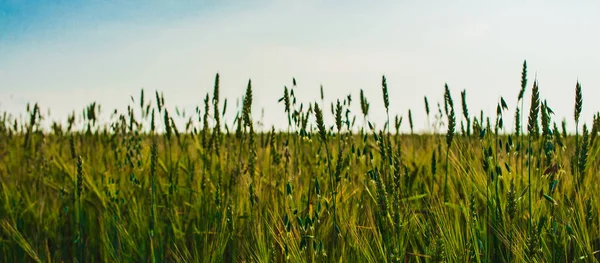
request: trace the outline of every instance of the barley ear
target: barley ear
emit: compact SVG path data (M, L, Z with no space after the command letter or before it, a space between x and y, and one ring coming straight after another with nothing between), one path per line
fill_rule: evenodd
M574 115L576 124L577 123L579 123L580 116L582 111L583 98L582 97L582 91L581 86L579 82L577 82L576 87L575 107L575 110Z
M338 98L335 110L335 115L336 127L339 133L340 131L341 133L342 121L342 106Z
M455 127L456 123L454 107L453 106L453 102L448 85L446 83L445 85L445 101L449 108L449 112L447 112L448 122L448 129L446 138L447 146L450 147L453 140L453 138L455 131Z
M315 118L316 118L317 126L320 138L323 142L326 142L326 129L324 125L323 116L323 115L322 111L317 103L314 104Z
M428 117L429 117L430 113L430 109L428 100L426 96L424 96L424 98L425 110Z
M242 116L244 123L245 127L250 127L251 123L251 113L252 107L251 109L253 97L252 94L251 80L249 80L244 98L243 105Z
M411 132L412 135L413 132L413 127L414 129L413 122L412 113L410 109L409 110L408 112L409 124Z
M527 66L526 59L523 64L522 74L521 79L521 89L518 96L518 101L522 100L523 99L526 88L527 82Z
M387 83L385 75L383 76L382 77L382 88L384 105L386 109L386 111L389 111L389 97Z
M535 138L538 134L539 129L538 124L538 117L540 104L539 93L539 89L537 81L535 81L533 86L531 100L529 116L528 121L528 133L531 135Z

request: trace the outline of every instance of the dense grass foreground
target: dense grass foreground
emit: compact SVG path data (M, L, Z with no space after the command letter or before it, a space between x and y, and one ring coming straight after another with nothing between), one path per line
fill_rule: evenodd
M164 105L164 97L158 93L153 103L143 97L124 114L114 113L110 124L97 124L98 105L91 103L80 120L71 115L66 127L54 122L50 133L41 129L46 123L37 105L27 109L30 119L21 122L5 114L0 120L0 262L595 262L600 256L598 159L599 145L596 141L600 118L595 117L589 129L579 117L583 105L581 85L575 87L575 135L567 134L564 121L561 128L552 121L553 111L540 97L537 82L532 84L530 109L522 109L528 84L524 63L521 88L513 115L504 99L499 99L496 115L472 117L468 111L465 90L461 94L462 112L456 111L450 88L446 84L443 104L434 115L425 97L425 109L433 131L443 130L446 134L398 134L402 117L389 121L390 104L385 76L382 81L383 105L388 113L388 123L378 128L368 122L370 104L361 92L360 102L365 125L355 125L356 115L350 112L351 95L330 105L336 123L323 123L324 100L304 105L295 103L295 79L291 89L285 88L281 103L289 119L288 132L259 132L252 117L252 88L249 82L238 117L230 128L219 122L227 107L219 99L219 81L217 76L213 97L205 96L203 109L197 109L184 129L178 128ZM504 129L505 122L515 122L514 132ZM413 120L409 110L408 121L412 132Z

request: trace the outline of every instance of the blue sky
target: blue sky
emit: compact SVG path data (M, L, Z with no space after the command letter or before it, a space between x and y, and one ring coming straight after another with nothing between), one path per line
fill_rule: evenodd
M141 88L164 91L168 107L181 106L191 113L207 92L211 92L215 73L221 74L223 96L229 99L227 122L233 121L235 102L243 95L248 79L252 78L255 94L254 117L259 120L261 109L265 109L265 125L286 126L285 116L277 102L285 85L291 85L292 76L298 80L297 96L304 102L318 100L320 84L324 85L326 100L331 101L351 93L357 102L360 89L364 89L371 102L371 119L380 123L385 119L380 86L381 75L386 74L390 88L391 114L406 114L411 107L419 129L425 126L423 96L428 96L431 102L441 101L444 83L448 83L457 102L461 91L466 88L471 114L484 110L493 115L499 97L503 95L511 107L510 126L519 85L522 61L528 59L531 84L537 72L542 94L561 120L564 116L572 124L575 81L580 79L584 93L584 116L589 121L593 113L599 110L591 101L600 95L600 77L596 72L600 68L598 3L591 1L379 1L375 4L365 1L82 1L75 4L70 1L28 1L0 0L0 109L17 115L23 113L27 102L39 102L43 109L50 108L53 118L64 119L71 110L79 111L88 103L96 101L103 105L105 116L114 108L126 109L131 95L137 97ZM356 102L353 112L360 113Z

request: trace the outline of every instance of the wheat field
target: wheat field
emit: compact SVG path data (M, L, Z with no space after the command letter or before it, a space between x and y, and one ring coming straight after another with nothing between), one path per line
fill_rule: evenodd
M230 128L221 122L227 105L219 93L219 75L215 77L214 90L183 126L175 124L182 114L169 112L160 91L148 96L142 91L125 113L115 111L107 124L99 122L99 105L93 103L64 123L46 118L36 104L27 107L27 119L18 119L4 112L0 120L0 262L597 262L600 258L600 239L598 166L600 114L589 120L579 119L584 104L581 84L574 85L572 100L576 133L568 133L565 121L556 120L551 108L540 96L537 80L528 80L526 63L522 64L521 87L515 87L515 98L499 98L496 112L469 113L467 91L461 91L460 102L452 97L452 85L440 86L444 101L436 112L425 96L423 109L410 109L407 117L390 116L390 101L386 79L382 77L380 98L366 98L362 92L328 102L316 93L316 100L300 103L296 98L296 79L282 93L279 111L285 111L288 126L282 129L259 129L252 113L252 82L248 82L242 106ZM425 111L429 125L429 132L414 132L412 111ZM369 107L386 107L387 123L370 123ZM361 112L350 112L351 103L359 103ZM402 125L410 127L410 133L401 132ZM508 122L515 125L510 131L505 127ZM324 121L330 113L334 123ZM530 108L522 108L526 99Z

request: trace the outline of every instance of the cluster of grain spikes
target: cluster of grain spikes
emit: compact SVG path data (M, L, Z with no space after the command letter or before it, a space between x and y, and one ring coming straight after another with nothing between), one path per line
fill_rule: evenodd
M446 155L445 175L444 182L444 188L443 192L444 196L444 202L448 202L448 196L447 187L448 181L449 159L449 155L451 148L454 136L455 130L455 124L456 122L454 106L453 102L448 85L445 83L445 93L444 97L446 114L448 119L448 123L446 137L446 144L447 148Z
M220 154L221 132L220 114L219 109L219 74L216 74L214 88L212 101L214 114L213 115L214 123L214 128L212 132L211 143L214 148L215 153L218 157Z
M84 250L86 239L85 232L84 234L85 227L83 222L85 222L85 217L84 208L82 205L84 177L83 164L83 160L81 156L78 156L77 163L76 194L77 192L76 207L77 231L77 238L74 242L78 246L78 251L76 259L77 262L83 262L85 257Z
M243 107L243 112L242 112L244 127L248 129L248 138L249 136L248 147L250 155L248 162L248 174L253 178L256 172L256 159L255 138L254 127L252 121L252 93L251 81L249 80L248 84L244 98Z
M573 163L577 164L574 170L574 181L576 192L579 192L580 186L580 182L579 178L580 176L579 163L580 163L579 159L580 155L579 136L579 121L582 110L583 103L582 88L578 80L576 84L575 95L575 99L574 118L576 127L575 144L575 162Z
M537 248L539 241L539 232L534 232L532 217L533 219L532 206L533 199L532 194L532 183L531 179L532 171L532 162L531 158L533 153L532 152L532 140L536 139L538 134L539 127L538 126L538 117L540 104L539 89L538 85L536 80L533 85L529 115L528 124L528 146L527 150L528 160L528 187L527 185L529 203L528 210L529 214L528 215L529 220L528 229L528 245L529 255L531 259L536 254Z
M524 98L528 81L527 76L527 63L525 60L522 67L521 78L520 84L521 83L520 89L517 100L517 106L520 101L520 107L516 106L515 117L515 134L518 140L516 149L520 162L518 161L516 164L516 173L520 178L520 185L523 186L524 176L523 177L524 169L524 162L522 150L524 146L523 141L523 133L522 129L523 123Z
M362 132L364 133L365 126L367 123L367 119L370 107L370 104L367 99L365 95L364 96L364 92L361 88L360 93L360 100L361 110L363 117L363 125Z
M149 225L149 234L150 238L151 254L152 262L156 262L157 260L155 253L154 239L156 231L155 232L156 224L156 193L158 157L158 142L157 137L155 134L155 112L153 108L151 115L151 126L150 130L152 138L151 152L150 165L150 175L151 197L151 215Z
M386 121L387 132L389 133L390 120L389 115L389 96L388 92L387 81L385 76L386 75L382 76L382 90L384 105L386 110L387 122Z
M332 250L332 257L336 258L336 252L338 235L341 234L338 221L337 210L337 204L336 181L334 172L332 168L332 163L328 143L327 136L327 132L324 123L323 113L321 109L317 103L314 104L314 109L317 127L320 141L322 146L325 147L325 151L327 162L327 169L329 174L330 188L332 198L333 212L333 225L332 230L333 242L331 252Z
M203 121L203 127L201 131L201 133L202 145L204 149L208 149L210 146L209 147L209 142L210 142L208 137L209 129L209 124L208 120L210 107L209 102L209 94L207 93L204 100L204 115L202 119Z
M461 98L463 114L466 123L463 123L463 121L461 121L461 130L462 134L467 136L468 137L472 136L471 135L471 120L469 116L469 113L466 98L466 90L461 91ZM466 129L465 127L466 124Z

